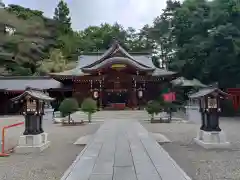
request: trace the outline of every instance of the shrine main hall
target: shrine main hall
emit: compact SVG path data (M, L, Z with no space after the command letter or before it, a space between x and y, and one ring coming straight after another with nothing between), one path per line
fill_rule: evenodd
M150 100L156 99L160 95L161 89L167 85L174 77L176 73L162 69L156 68L153 63L150 53L128 53L116 40L110 48L101 54L95 53L80 56L77 67L71 70L58 73L51 73L50 75L53 79L71 87L72 89L72 96L77 99L80 104L85 97L91 97L96 100L100 108L118 108L123 107L135 108L143 106Z
M142 107L150 100L156 99L160 94L163 88L169 87L169 82L176 77L176 73L164 69L156 68L152 61L151 53L133 53L127 52L116 40L107 51L100 53L91 53L79 56L77 64L75 68L67 71L56 73L50 73L48 77L0 77L0 98L3 100L0 106L7 111L5 102L6 103L9 99L18 95L24 91L26 87L29 87L41 89L46 92L52 97L56 98L58 104L65 98L74 97L80 104L85 98L90 97L96 100L99 108L102 109L120 109L131 108L133 109ZM11 109L16 109L11 106ZM2 114L5 112L0 112Z

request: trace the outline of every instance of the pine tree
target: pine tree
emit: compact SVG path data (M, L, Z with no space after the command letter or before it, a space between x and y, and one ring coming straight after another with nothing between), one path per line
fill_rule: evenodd
M58 4L56 8L55 7L54 20L58 21L59 24L58 25L59 32L61 35L70 33L72 31L71 26L71 17L69 16L70 12L69 7L68 9L67 3L62 0L58 3Z
M5 5L2 0L0 0L0 8L4 8L5 6Z

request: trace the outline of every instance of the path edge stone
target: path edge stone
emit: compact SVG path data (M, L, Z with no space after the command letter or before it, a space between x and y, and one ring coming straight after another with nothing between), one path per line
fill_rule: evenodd
M80 159L86 150L93 142L93 139L95 138L90 138L90 142L89 140L88 144L86 144L84 148L78 155L71 165L69 167L63 174L60 180L66 180L74 168L76 164ZM95 132L94 134L91 136L95 136Z

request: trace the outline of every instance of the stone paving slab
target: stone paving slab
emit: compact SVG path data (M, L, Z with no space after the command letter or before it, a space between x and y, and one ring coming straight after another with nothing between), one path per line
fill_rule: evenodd
M106 121L93 136L91 140L77 158L71 167L65 173L61 180L149 180L191 180L185 173L156 141L138 121L130 120L113 120L109 121Z

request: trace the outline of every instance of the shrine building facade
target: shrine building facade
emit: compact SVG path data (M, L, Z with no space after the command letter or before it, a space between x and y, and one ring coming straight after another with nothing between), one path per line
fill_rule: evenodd
M156 68L153 63L150 53L128 53L118 42L114 42L110 48L103 53L93 53L86 55L81 55L75 68L70 70L58 73L51 73L49 76L64 85L62 89L68 97L74 97L80 104L85 98L90 97L96 100L99 108L102 109L111 109L138 108L143 106L150 100L156 99L160 94L161 90L169 85L172 79L176 78L176 73L162 69Z
M12 104L9 100L23 93L27 87L29 87L43 90L45 92L50 96L56 99L55 105L59 106L63 99L73 97L81 104L84 99L90 97L97 101L99 109L124 109L129 108L134 109L144 107L148 101L158 98L163 89L169 86L171 80L177 77L177 73L157 68L153 64L150 53L128 53L118 42L114 42L110 48L103 53L93 53L82 55L79 58L76 67L70 70L58 73L52 73L47 76L27 76L0 76L0 97L1 101L0 106L0 114L14 114L19 113L23 110L21 104Z

